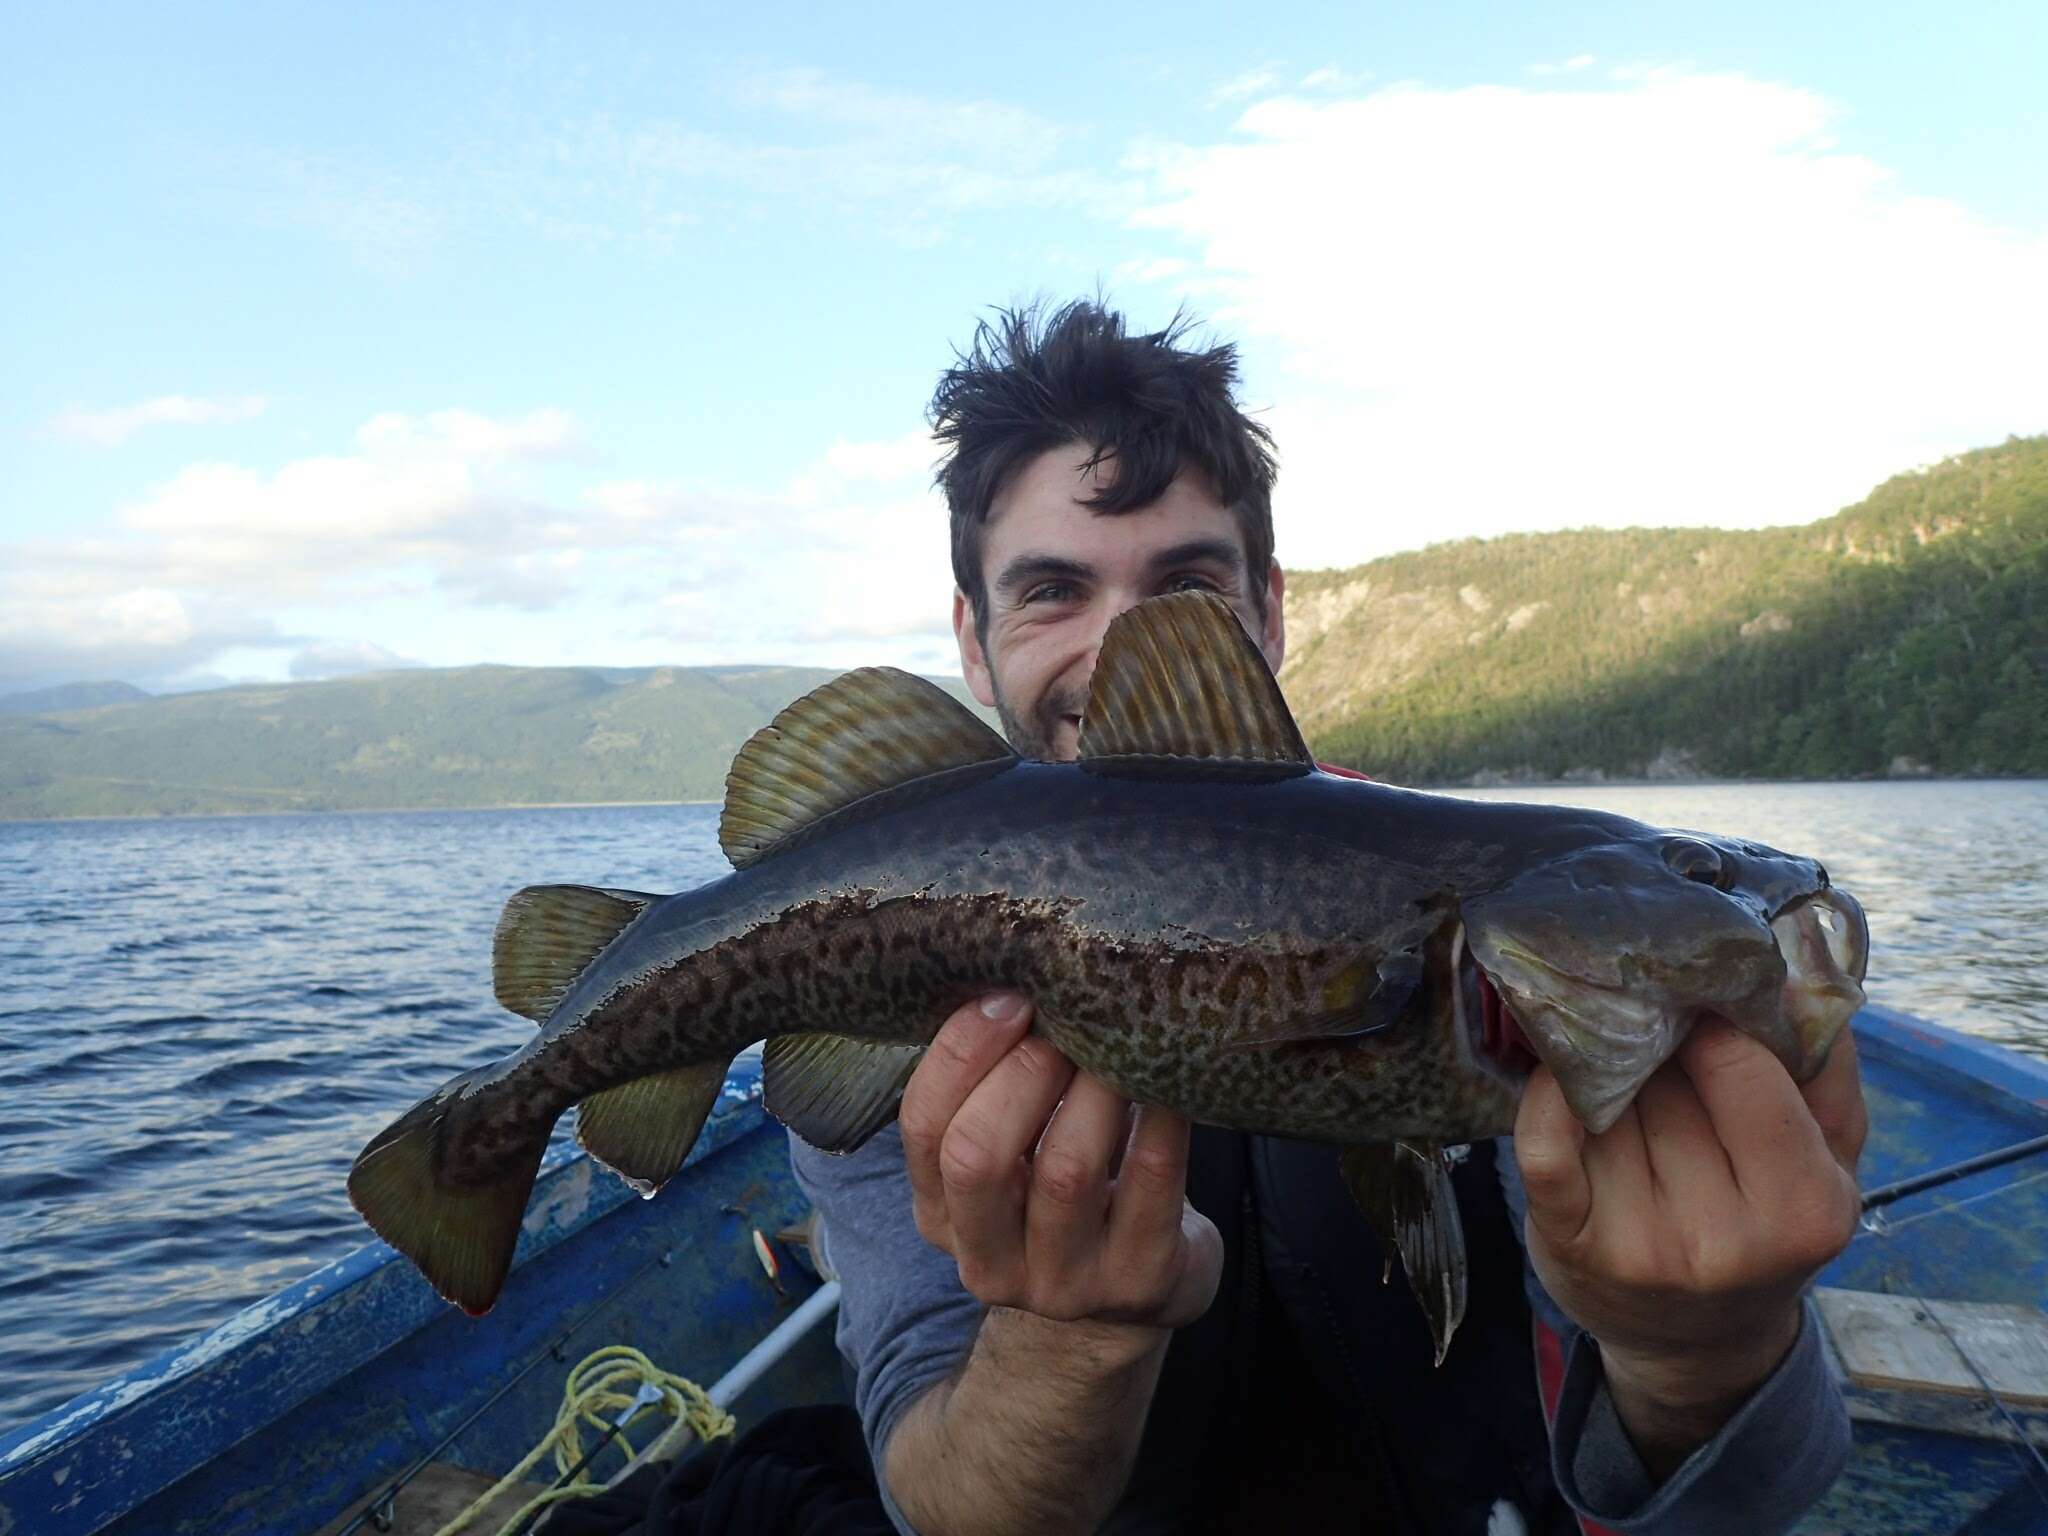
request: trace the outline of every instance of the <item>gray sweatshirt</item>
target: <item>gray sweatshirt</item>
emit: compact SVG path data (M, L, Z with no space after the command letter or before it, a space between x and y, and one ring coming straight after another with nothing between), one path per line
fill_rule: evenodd
M1820 1321L1809 1301L1794 1350L1737 1414L1660 1486L1654 1484L1620 1422L1602 1377L1597 1347L1556 1307L1529 1270L1525 1279L1533 1309L1567 1341L1567 1364L1552 1435L1552 1471L1570 1506L1621 1536L1763 1536L1788 1528L1832 1483L1846 1461L1850 1432L1842 1396L1819 1338ZM926 1243L916 1229L900 1137L892 1124L853 1155L822 1154L792 1136L792 1163L799 1182L820 1214L827 1258L844 1283L836 1342L855 1373L854 1398L889 1513L905 1536L918 1536L891 1497L883 1471L888 1440L906 1408L966 1357L984 1309L962 1286L952 1256ZM1503 1141L1497 1162L1517 1232L1525 1206L1510 1142Z

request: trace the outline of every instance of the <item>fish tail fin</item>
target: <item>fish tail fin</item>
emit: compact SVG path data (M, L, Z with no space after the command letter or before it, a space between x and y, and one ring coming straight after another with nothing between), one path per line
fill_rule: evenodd
M494 1065L457 1076L369 1141L352 1166L347 1185L351 1202L375 1232L414 1263L438 1293L474 1316L488 1311L495 1302L511 1266L526 1205L549 1137L545 1127L505 1157L504 1175L490 1183L464 1187L440 1178L449 1114L471 1082L496 1069Z
M647 1075L593 1095L580 1102L576 1138L589 1154L618 1174L648 1198L680 1169L724 1087L729 1062L714 1059Z

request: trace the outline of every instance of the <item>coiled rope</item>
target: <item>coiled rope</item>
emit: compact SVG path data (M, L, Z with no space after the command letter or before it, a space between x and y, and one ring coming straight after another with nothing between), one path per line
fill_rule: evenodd
M644 1384L660 1390L660 1406L670 1418L685 1421L701 1443L734 1433L736 1421L693 1381L662 1370L638 1349L615 1344L591 1352L570 1370L553 1427L516 1466L435 1534L449 1536L467 1529L492 1500L517 1483L552 1450L558 1478L569 1479L534 1496L499 1527L498 1536L524 1528L524 1523L554 1503L603 1491L603 1485L577 1464L583 1460L582 1426L587 1424L603 1434L614 1426L604 1415L631 1407Z

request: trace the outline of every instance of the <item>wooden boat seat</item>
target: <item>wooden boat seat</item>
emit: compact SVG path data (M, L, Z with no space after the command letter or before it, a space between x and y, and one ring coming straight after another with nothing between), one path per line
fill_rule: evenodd
M1903 1295L1822 1287L1814 1295L1843 1378L1852 1420L2017 1443L2016 1424L2035 1444L2048 1445L2048 1312L2022 1305L1934 1300Z
M488 1490L497 1478L449 1463L430 1463L410 1482L395 1503L390 1536L431 1536ZM544 1483L520 1482L504 1491L486 1507L471 1529L485 1533L498 1530L523 1505L546 1488ZM320 1529L318 1536L332 1536L362 1509L357 1504Z

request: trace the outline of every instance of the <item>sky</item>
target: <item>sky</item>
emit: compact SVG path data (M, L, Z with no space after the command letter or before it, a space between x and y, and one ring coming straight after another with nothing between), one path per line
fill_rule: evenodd
M641 6L11 7L0 34L0 692L109 677L160 690L420 665L793 663L954 669L945 520L922 414L937 375L992 306L1103 293L1142 330L1186 307L1243 353L1243 398L1279 439L1278 555L1289 568L1344 566L1444 539L1576 526L1799 523L1834 512L1889 475L2048 425L2048 17L2036 0L1965 5L1348 4L994 8Z

